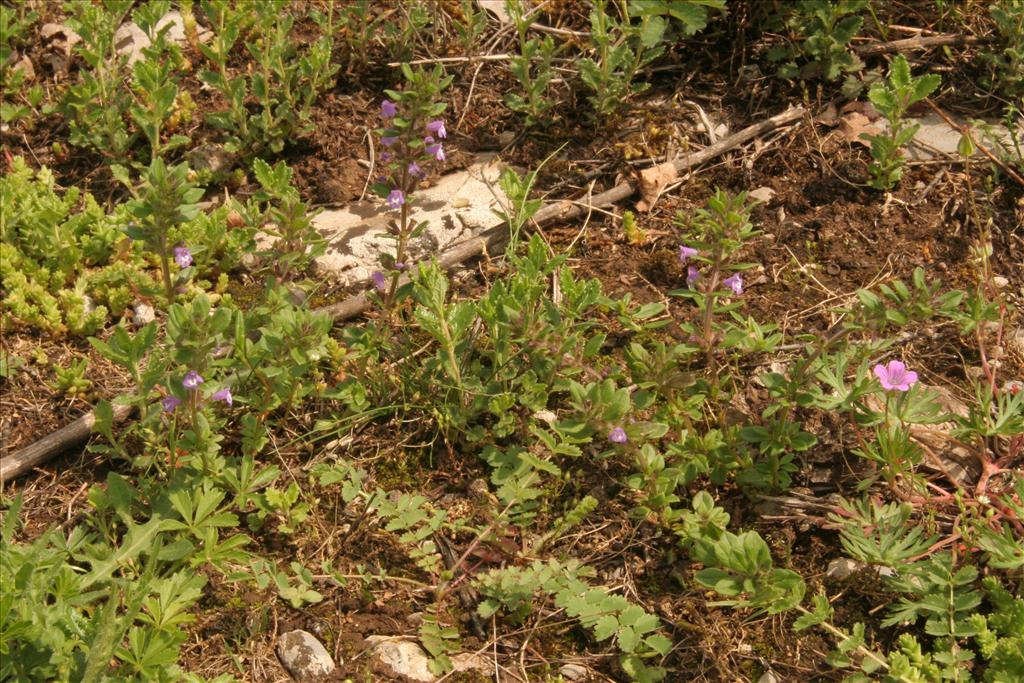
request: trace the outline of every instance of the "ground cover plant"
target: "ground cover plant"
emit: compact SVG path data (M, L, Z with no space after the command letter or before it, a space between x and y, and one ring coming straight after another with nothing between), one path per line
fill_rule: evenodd
M1021 2L684 0L375 2L204 0L6 0L0 3L3 169L0 185L0 431L0 680L29 681L493 680L498 681L1024 681L1024 188ZM506 164L493 188L496 227L477 234L473 259L415 250L432 226L416 217L427 191L480 156L496 155ZM333 238L317 230L318 211L359 201L390 227L364 282L336 283L321 261ZM301 629L330 663L301 671L285 645ZM58 452L39 440L87 415L89 439ZM418 668L397 672L385 652L400 645ZM794 115L738 138L736 132L787 111ZM29 451L50 455L9 476Z

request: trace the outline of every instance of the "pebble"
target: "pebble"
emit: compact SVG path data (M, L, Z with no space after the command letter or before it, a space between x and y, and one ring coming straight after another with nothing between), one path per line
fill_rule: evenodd
M154 308L148 304L140 302L133 307L132 323L137 327L142 327L154 321L156 317Z
M332 672L336 666L335 662L322 643L311 634L303 630L294 630L284 634L279 638L276 649L278 655L284 666L297 681L313 681Z
M772 671L767 671L758 679L757 683L779 683L779 679Z
M559 668L559 674L567 681L575 682L580 681L584 681L588 676L589 672L587 668L581 665L575 664L566 664Z
M400 639L384 636L371 636L365 639L372 648L372 656L376 670L381 674L398 678L404 677L409 680L424 683L431 683L437 679L429 668L429 658L425 651L416 643L410 640Z
M861 563L849 558L838 558L831 561L828 566L826 572L826 577L836 580L842 580L851 576L863 567Z

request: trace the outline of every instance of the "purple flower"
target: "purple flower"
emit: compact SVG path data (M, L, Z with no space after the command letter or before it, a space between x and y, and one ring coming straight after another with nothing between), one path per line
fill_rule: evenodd
M387 205L392 209L399 209L405 202L405 194L399 189L395 189L391 191L386 200Z
M395 116L397 112L397 108L396 104L387 99L384 99L381 104L381 116L386 119L389 119Z
M395 262L394 264L394 268L399 271L403 271L407 269L408 266L409 265L403 262Z
M186 247L176 247L173 249L174 259L178 266L183 269L188 267L192 264L193 260L190 250Z
M436 133L439 138L443 139L447 137L444 122L443 120L436 120L426 124L426 129L432 133Z
M185 376L182 381L183 386L187 389L195 389L200 384L204 382L204 378L195 371L191 369Z
M427 144L434 143L435 139L432 135L428 135L424 137L424 143Z
M723 281L723 284L730 287L735 295L740 295L743 291L743 282L739 273L737 273Z
M615 427L611 431L608 436L609 441L618 444L622 444L628 441L627 435L624 429L620 427Z
M423 175L422 169L417 162L414 161L409 164L408 168L408 172L410 175L418 177Z
M178 406L182 401L176 397L172 395L168 395L161 401L164 412L169 413L173 413Z
M373 282L376 289L381 292L385 291L386 287L386 279L384 274L380 271L374 271L371 276Z
M392 157L392 156L390 152L384 151L381 155L381 160L386 163L390 161Z
M689 259L698 255L699 251L696 249L682 245L684 246L680 246L679 258L682 264L686 264Z
M428 145L425 150L427 153L433 155L437 161L445 161L446 157L442 145L439 143L437 144Z
M696 267L691 265L688 268L686 279L687 285L692 286L700 277L700 273Z
M216 401L221 401L225 402L229 406L233 406L233 397L231 393L229 388L225 387L212 394L212 399Z
M905 364L900 361L894 360L883 366L879 364L874 367L873 371L884 389L889 390L907 391L914 384L918 381L918 376L916 372L907 370Z
M381 144L385 147L390 147L395 144L397 140L397 136L385 136L381 138Z

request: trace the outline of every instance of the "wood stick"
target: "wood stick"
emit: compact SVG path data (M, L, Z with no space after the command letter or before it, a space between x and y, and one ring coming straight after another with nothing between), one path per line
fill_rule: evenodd
M928 49L942 46L975 44L989 42L989 38L959 34L941 34L932 36L918 36L886 42L861 45L853 48L854 52L860 56L865 56L886 53Z
M80 445L89 439L96 418L93 410L73 422L11 455L0 457L0 483L4 483L28 471L63 451ZM682 172L716 157L776 128L798 121L807 111L799 106L738 131L702 150L672 161L677 172ZM570 220L582 214L585 209L600 208L614 204L634 194L638 190L634 180L627 180L604 192L593 196L589 202L562 200L550 203L539 210L533 217L534 224L541 225L556 221ZM507 226L502 224L482 231L452 247L438 258L439 265L446 269L452 269L469 260L485 253L499 254L509 240ZM362 314L371 307L372 299L365 291L336 304L325 306L314 311L329 315L337 322L347 320ZM114 425L127 421L133 411L129 406L114 404Z

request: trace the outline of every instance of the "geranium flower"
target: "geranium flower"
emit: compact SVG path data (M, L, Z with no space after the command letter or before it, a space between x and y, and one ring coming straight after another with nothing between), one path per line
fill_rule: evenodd
M884 389L887 390L908 391L912 385L918 381L918 373L908 370L903 362L894 359L884 366L880 364L876 365L873 369L875 375Z
M381 138L381 144L385 147L390 147L395 144L397 140L397 136L385 136Z
M443 147L440 143L428 145L425 149L426 153L433 155L437 161L445 161L446 157L444 152Z
M423 175L422 169L417 162L413 161L408 166L408 172L410 175L418 177Z

